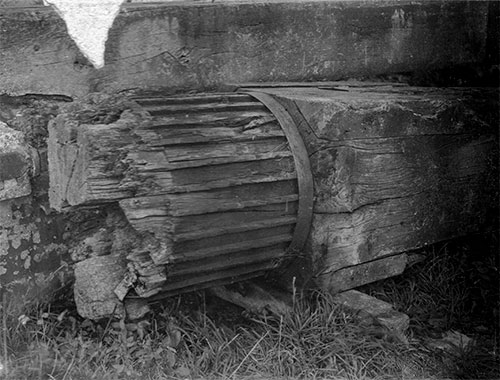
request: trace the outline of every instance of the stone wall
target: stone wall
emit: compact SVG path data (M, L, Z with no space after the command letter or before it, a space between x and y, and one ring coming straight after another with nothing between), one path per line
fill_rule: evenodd
M43 148L39 150L34 147L35 142L30 140L23 131L12 129L0 121L0 291L12 291L21 296L18 300L39 299L50 293L66 282L72 276L68 276L69 266L66 259L67 247L64 243L64 221L62 215L51 214L46 190L48 186L47 166ZM7 107L3 104L4 112Z

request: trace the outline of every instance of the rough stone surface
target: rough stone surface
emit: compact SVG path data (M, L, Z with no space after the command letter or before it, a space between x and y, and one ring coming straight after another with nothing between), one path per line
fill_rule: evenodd
M113 256L109 255L90 258L75 264L75 276L74 293L76 306L79 314L86 318L96 319L113 315L120 318L125 317L125 310L123 305L113 291L122 279L126 269L121 261Z
M31 194L30 176L32 169L31 151L25 141L23 133L10 128L5 124L0 122L0 201L15 198L22 197Z
M55 215L47 215L40 206L40 200L30 196L15 199L0 201L0 291L5 291L11 292L15 295L14 300L26 302L33 297L40 298L68 281L70 277L68 257L64 257L68 247L63 243L64 225L62 217Z
M20 307L34 300L40 301L51 297L56 290L70 281L71 275L69 259L66 255L68 246L64 243L65 225L64 217L50 212L47 195L48 182L46 156L38 148L32 132L33 125L43 123L39 114L25 120L11 123L22 111L26 111L29 105L25 100L13 99L0 95L0 292L7 292L14 307Z
M17 94L36 93L65 94L77 97L94 91L115 91L160 87L175 91L213 89L226 82L331 80L353 76L361 77L410 71L426 72L429 68L480 64L487 58L498 65L498 2L431 2L389 1L377 2L337 1L279 1L261 2L241 1L221 2L203 1L172 5L126 5L110 31L105 68L97 71L80 52L69 36L63 21L48 7L25 9L19 7L41 5L39 0L0 0L0 73L1 93ZM23 302L28 290L45 290L65 281L70 266L67 243L74 235L62 216L51 214L44 197L48 184L39 179L31 195L16 177L23 170L21 162L24 153L18 151L4 155L0 171L4 168L0 199L0 290L19 290L17 299ZM372 213L384 214L362 190L347 197L341 217L327 221L330 226L341 226L344 219L350 218L349 211L360 208L358 215L367 216L366 232L380 228ZM361 244L357 255L331 255L336 264L345 259L342 265L356 264L369 258L379 247L399 241L397 249L407 248L406 235L370 234L366 244ZM464 163L451 167L451 174L467 172L469 160L456 159L468 155L477 148L463 144L457 156L449 155L450 161ZM348 148L337 151L339 162L383 162L366 159L362 152L351 156ZM316 251L347 244L328 230L325 241ZM394 199L386 209L405 212L410 208L405 200ZM98 254L108 251L107 244L100 245L91 239L84 242ZM473 192L469 189L461 213L475 207ZM441 239L429 229L426 242L409 237L420 245ZM17 114L1 106L0 120L7 121ZM370 120L360 117L358 125L376 125L377 118ZM468 229L469 220L463 218L464 224L452 230L460 233ZM317 164L333 152L319 150ZM403 146L420 154L418 144ZM334 178L355 178L343 172ZM38 111L31 108L33 119L39 118ZM488 147L488 141L478 141L478 145ZM382 108L379 117L391 114ZM419 231L420 223L410 230ZM342 118L349 125L354 120ZM41 132L41 147L45 139ZM440 225L452 225L439 220ZM390 181L399 185L406 182ZM395 125L401 125L395 117Z

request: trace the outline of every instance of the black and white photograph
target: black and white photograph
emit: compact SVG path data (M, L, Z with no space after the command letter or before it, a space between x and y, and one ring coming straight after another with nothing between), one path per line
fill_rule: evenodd
M0 380L500 380L500 177L500 0L0 0Z

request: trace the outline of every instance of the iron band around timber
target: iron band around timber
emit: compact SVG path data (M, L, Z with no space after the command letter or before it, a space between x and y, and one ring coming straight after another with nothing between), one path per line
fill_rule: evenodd
M254 97L266 106L277 119L287 139L292 152L298 177L299 195L299 206L297 216L297 223L294 232L293 238L289 248L290 252L300 251L303 247L308 236L311 224L313 211L313 181L308 153L299 131L294 121L285 108L278 101L268 94L253 91L247 93Z

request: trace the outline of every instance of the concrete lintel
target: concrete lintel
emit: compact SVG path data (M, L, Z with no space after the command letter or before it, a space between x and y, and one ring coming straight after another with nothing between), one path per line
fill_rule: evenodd
M2 54L0 73L1 91L11 94L41 93L80 96L97 91L115 92L129 89L166 88L172 91L218 89L224 83L333 80L421 70L458 65L482 64L487 55L489 5L485 2L454 2L438 1L416 3L408 1L274 1L186 2L125 4L113 24L106 45L105 66L98 70L84 57L68 34L63 20L49 7L3 8L0 14L0 50Z

